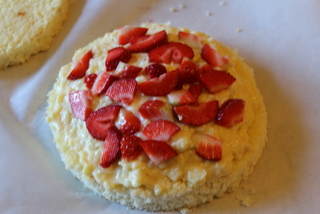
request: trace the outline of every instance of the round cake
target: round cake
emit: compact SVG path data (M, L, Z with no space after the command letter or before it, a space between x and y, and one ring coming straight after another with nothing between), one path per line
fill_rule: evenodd
M55 142L67 169L87 187L99 195L132 208L153 211L168 211L188 209L212 200L234 190L252 171L262 153L267 137L267 116L262 97L256 86L253 70L245 64L236 51L224 46L208 35L185 28L176 28L166 24L146 23L139 26L125 26L106 34L76 52L71 62L61 68L53 88L48 94L48 105L46 119L51 128Z
M45 0L0 0L1 9L0 18L0 30L1 34L0 38L0 70L7 68L8 66L15 65L25 62L31 55L49 49L49 48L54 36L58 33L61 28L63 21L67 18L68 0L53 0L49 1Z

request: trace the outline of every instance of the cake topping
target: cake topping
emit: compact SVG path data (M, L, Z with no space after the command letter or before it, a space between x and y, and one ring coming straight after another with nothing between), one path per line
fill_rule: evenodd
M166 142L170 140L170 138L178 132L180 131L180 127L174 123L170 121L166 120L158 119L160 120L153 121L148 124L143 130L142 132L145 137L149 140L163 141Z
M129 51L122 47L116 47L114 48L109 50L107 56L105 63L106 67L106 71L112 71L116 69L120 61L121 62L127 63L131 58L131 55Z
M141 141L140 145L149 157L153 163L158 164L164 161L177 156L179 154L173 150L167 143L160 141L151 140Z
M93 138L104 141L106 137L106 133L108 129L112 126L114 126L114 122L116 119L122 106L118 105L110 105L101 108L91 113L86 120L86 126L88 130L88 131Z
M74 80L82 78L86 75L86 72L89 67L89 62L93 55L92 51L90 50L82 57L80 61L78 61L76 65L70 73L67 78L69 80Z
M100 165L105 168L110 166L122 156L126 161L134 161L143 150L156 165L163 161L178 155L168 143L173 136L181 130L179 123L194 126L201 126L210 122L229 128L243 120L244 108L244 101L240 99L231 99L222 104L220 108L217 100L210 99L206 102L199 102L198 98L202 93L216 94L229 88L236 80L230 73L224 70L229 64L229 60L207 44L203 46L198 36L188 32L178 31L179 42L168 41L168 36L165 30L152 34L147 34L148 29L139 27L125 27L119 29L118 40L119 46L109 50L105 62L106 70L98 74L91 73L85 76L90 60L93 56L91 51L84 55L67 78L73 80L84 77L84 82L88 90L73 91L69 93L69 99L72 111L75 117L85 121L88 131L94 139L106 142ZM202 133L196 133L194 139L196 151L200 157L210 160L220 160L222 156L222 142L213 136ZM92 107L93 97L104 95L110 98L114 104L93 111ZM129 62L133 55L143 52L147 53L149 65L142 67L136 66ZM126 106L130 106L136 95L138 89L143 97L147 97L147 101L138 107L137 112L127 109ZM194 60L193 47L201 56L200 62ZM156 99L147 96L160 97Z
M222 107L219 108L216 120L216 124L223 126L227 128L231 128L234 125L243 121L244 112L245 102L244 100L236 99L229 99L220 106Z

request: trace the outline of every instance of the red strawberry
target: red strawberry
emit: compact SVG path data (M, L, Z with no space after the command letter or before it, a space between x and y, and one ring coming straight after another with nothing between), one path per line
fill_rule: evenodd
M73 69L69 74L67 77L68 80L74 80L82 78L86 75L86 72L89 67L89 62L93 55L92 51L90 50L82 57L80 61L78 61L76 65Z
M187 32L179 31L178 34L179 40L183 41L184 42L188 45L195 48L201 48L202 46L200 39L200 37L194 34Z
M141 36L137 36L130 38L129 44L130 43L132 45L137 44L135 43L139 43L149 38L151 36L149 35L145 35Z
M200 76L201 76L208 72L211 72L212 70L211 66L207 63L206 63L200 67L199 70Z
M105 134L106 136L104 143L104 147L103 152L100 163L100 166L104 168L108 168L109 167L115 162L121 158L120 142L122 137L122 134L116 127L112 126L111 127L107 129Z
M133 79L127 78L125 79L121 79L116 81L107 89L106 94L109 97L116 102L121 102L127 105L131 104L132 101L136 92L137 86L137 82Z
M194 84L196 85L191 85L188 89L188 90L192 95L195 99L196 101L200 95L202 91L202 85L200 84Z
M120 149L121 149L122 158L127 161L132 161L136 159L142 152L143 151L141 145L140 147L140 142L142 141L140 138L133 135L124 135L121 140L121 145Z
M202 85L206 88L206 90L213 94L214 94L221 91L222 90L226 89L236 81L236 79L230 74L225 71L213 70L212 68L210 72L208 72L204 73L200 78L199 80Z
M93 85L91 90L92 90L93 95L100 95L106 92L107 88L117 79L116 77L106 72L101 72L97 77Z
M146 140L141 142L140 145L143 149L154 164L158 164L162 162L177 156L179 154L173 150L167 143L159 141L150 140Z
M234 125L243 121L245 104L245 101L240 99L230 99L228 100L222 104L218 111L217 117L215 123L219 125L227 128L231 128Z
M145 35L147 33L148 29L148 28L139 27L135 27L125 26L119 29L118 37L118 41L119 45L124 45L128 43L132 37L141 36Z
M84 79L84 83L85 83L87 88L90 89L91 89L93 85L96 78L97 78L97 74L94 73L86 75Z
M143 68L131 65L127 65L117 76L119 76L121 78L132 78L132 79L136 78L142 69Z
M163 141L166 142L174 135L178 132L180 131L180 127L178 126L174 123L170 121L166 120L158 119L160 120L150 122L143 130L142 132L145 137L149 140Z
M161 100L149 100L142 104L140 108L139 107L139 112L142 117L146 119L153 120L162 119L169 120L173 120L172 113L171 105L167 104Z
M207 63L213 67L219 67L221 68L226 66L227 64L228 66L229 61L227 57L222 57L221 54L214 49L208 45L206 45L208 44L204 45L201 51L201 55L202 59L206 61Z
M199 71L199 67L194 63L190 60L183 60L180 65L180 70L179 68L180 74L177 85L176 84L175 89L180 89L182 88L184 84L191 84L197 82L198 82L200 75Z
M136 43L132 44L126 49L132 53L144 52L148 52L152 50L154 48L162 44L167 42L167 34L165 30L153 34L146 37L147 36L141 36L144 38L140 40L136 40Z
M182 105L191 104L196 102L196 97L191 94L188 90L182 89L180 90L173 91L167 95L168 100L171 105Z
M141 92L146 95L155 96L165 96L173 90L178 80L179 76L179 70L173 70L173 71L163 74L158 78L153 78L147 81L138 84L138 87Z
M141 127L140 120L130 111L124 111L123 116L123 120L120 122L122 122L120 126L120 130L121 130L123 134L133 134L139 131Z
M182 43L176 42L168 42L152 50L148 53L149 58L149 62L161 63L165 63L170 64L171 60L176 63L180 63L184 59L182 58L187 58L192 59L194 56L193 49L188 46Z
M163 74L167 72L167 71L166 67L161 64L157 63L153 63L155 64L151 64L146 67L145 70L148 75L150 79L153 78L158 77Z
M106 67L106 71L112 71L116 69L120 61L126 63L131 59L131 54L129 51L122 47L115 47L117 48L110 49L108 52L107 57L105 63Z
M110 106L103 107L91 113L86 120L86 126L88 130L92 137L98 140L105 140L106 136L106 133L109 128L114 125L114 121L115 121L118 115L121 108L121 106L119 105L108 105Z
M190 105L176 106L172 109L177 116L179 121L189 125L193 125L197 126L202 125L211 121L215 119L216 117L219 106L218 105L218 101L213 100L215 101L212 101Z
M221 160L222 156L222 146L221 141L214 137L206 134L198 134L198 133L193 136L193 141L196 142L197 146L196 148L196 152L202 157L209 160Z
M92 101L93 97L91 92L86 90L81 90L77 91L70 91L68 95L71 108L73 115L77 118L83 120L85 120L89 115L92 111Z

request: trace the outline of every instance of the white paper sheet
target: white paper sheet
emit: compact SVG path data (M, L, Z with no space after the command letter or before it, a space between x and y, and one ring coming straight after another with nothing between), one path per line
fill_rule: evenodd
M34 56L25 64L0 71L0 213L100 213L131 214L146 213L138 210L129 210L125 207L100 198L82 187L82 184L66 171L53 142L50 130L44 119L46 105L46 95L52 87L60 67L70 61L75 50L110 31L126 24L139 25L143 22L170 22L174 26L181 26L204 32L214 37L228 46L238 49L245 61L254 68L258 86L264 98L268 113L269 140L262 156L253 173L235 192L196 209L190 213L320 213L320 172L318 164L320 160L320 33L320 2L316 0L263 0L259 1L245 0L238 1L234 0L217 1L213 0L158 0L78 0L71 4L68 18L64 24L62 31L56 36L49 51ZM250 203L251 207L246 207L242 205Z

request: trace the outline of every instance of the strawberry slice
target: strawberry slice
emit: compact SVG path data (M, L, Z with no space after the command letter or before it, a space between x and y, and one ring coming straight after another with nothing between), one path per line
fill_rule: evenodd
M106 136L104 143L104 147L103 152L100 163L100 166L104 168L108 168L109 167L114 163L121 158L120 142L122 137L122 133L114 126L111 126L111 127L107 129L105 134Z
M187 90L184 89L173 91L167 95L168 100L171 105L184 105L191 104L196 102L196 97Z
M196 151L202 158L210 160L221 160L222 156L222 146L221 141L211 135L195 133L193 137L193 141L196 142L197 148L196 146Z
M73 69L69 74L67 77L68 80L74 80L82 78L86 75L86 72L89 67L89 62L90 60L93 56L92 50L90 50L82 57L80 61L78 61L76 65Z
M122 158L127 161L134 161L142 152L143 151L141 145L140 147L140 142L142 141L140 138L133 135L124 135L121 140L121 146L120 146Z
M142 69L143 68L131 65L127 65L124 69L125 70L120 71L120 73L116 76L119 76L119 78L132 78L132 79L136 78Z
M146 95L155 96L165 96L173 90L178 80L179 76L179 70L173 70L173 71L165 73L159 76L159 78L156 77L142 83L138 84L138 87L141 92Z
M233 76L225 71L222 71L211 69L210 72L207 72L202 75L199 80L202 85L206 88L206 90L213 94L214 94L221 91L222 90L226 89L233 84L236 80Z
M151 64L146 67L145 70L150 79L153 78L158 77L163 74L166 73L167 73L167 71L166 67L161 64L157 63L153 63L155 64Z
M110 49L108 52L107 57L105 62L106 70L107 71L112 71L116 69L120 61L126 63L131 59L131 54L129 51L122 47L115 47L117 48Z
M245 101L240 99L230 99L228 100L222 104L218 111L217 117L215 123L219 125L227 128L231 128L234 125L243 121L244 115Z
M139 119L130 111L124 111L122 120L120 126L120 130L121 130L123 134L133 134L139 131L141 127L141 124Z
M214 100L215 101L212 101L190 105L186 105L178 106L173 107L173 110L177 117L179 121L180 121L186 124L191 125L199 126L209 122L215 119L216 117L219 106L218 105L218 101Z
M229 61L230 60L226 57L222 57L221 54L214 49L210 46L206 44L207 45L204 45L201 51L201 55L202 59L206 61L207 63L213 67L217 67L224 68L228 65Z
M106 95L116 102L120 102L125 104L128 105L133 101L134 96L136 92L137 86L137 82L133 79L127 78L125 79L121 79L114 82L113 83L107 90L106 93Z
M129 44L130 43L132 45L143 41L149 38L151 36L149 35L145 35L141 36L137 36L130 38Z
M180 31L179 30L178 35L179 40L183 41L183 42L192 47L197 48L201 48L202 46L201 42L200 37L194 34L187 32Z
M169 64L172 61L176 63L180 63L184 59L182 58L187 58L191 59L194 57L194 53L191 47L182 43L176 42L168 42L156 48L155 48L148 53L149 61L150 62L161 63L165 63Z
M196 101L197 101L197 100L200 95L202 91L202 85L200 84L193 84L195 85L191 85L188 89L188 90L192 95Z
M170 121L166 120L158 119L160 120L150 122L143 130L142 132L145 137L149 140L163 141L166 142L171 139L171 137L180 131L180 127L174 123Z
M81 90L77 91L73 91L69 92L68 96L72 112L75 117L81 120L85 120L89 115L92 111L92 103L93 97L91 92L86 90Z
M199 71L199 67L193 62L190 60L183 60L180 65L179 72L180 70L180 74L177 85L175 87L176 90L182 89L182 88L184 84L191 84L197 82L198 82L200 75Z
M132 53L147 52L151 51L153 49L158 46L167 42L168 38L167 39L167 34L165 30L163 30L161 31L151 35L146 36L142 36L143 39L137 39L134 44L132 44L126 49Z
M119 45L124 45L128 43L132 37L142 36L146 34L148 30L148 28L139 27L135 27L125 26L119 29L118 37L118 41Z
M118 105L108 105L110 106L103 107L93 112L87 117L86 122L86 126L88 131L92 137L98 140L105 140L107 130L112 126L114 126L114 122L116 119L122 106Z
M91 89L93 85L96 78L97 78L97 74L93 73L91 74L89 74L85 76L84 81L85 84L88 89Z
M161 163L162 162L172 158L178 156L178 153L173 150L167 143L160 141L148 140L140 142L140 145L151 160L156 165Z
M157 119L171 120L173 119L171 106L161 100L149 100L144 103L141 106L138 111L143 118L151 120L159 120Z
M93 95L98 96L96 95L100 95L106 92L107 88L117 79L116 77L106 72L101 72L97 77L94 83L93 82L92 91Z

